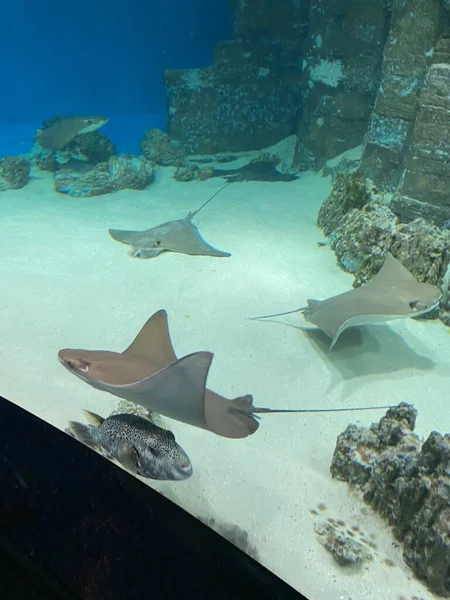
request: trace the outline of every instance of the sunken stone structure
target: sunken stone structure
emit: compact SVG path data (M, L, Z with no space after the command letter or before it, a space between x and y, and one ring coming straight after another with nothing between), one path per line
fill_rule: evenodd
M382 55L389 22L389 2L382 0L375 2L371 0L312 0L310 4L308 42L302 62L303 72L303 115L298 124L298 140L294 164L298 169L321 168L326 160L360 144L367 127L380 80Z
M301 65L302 47L307 32L308 2L293 2L289 0L230 0L230 6L233 16L234 39L217 43L214 49L214 65L204 68L165 71L165 82L168 98L168 130L170 137L186 154L214 154L219 152L257 150L269 146L294 133L297 121L302 108L302 80Z
M417 576L436 594L445 598L450 598L450 436L432 432L423 444L414 432L417 411L410 405L401 402L397 407L389 409L383 419L367 428L350 425L338 437L330 469L333 477L346 482L353 488L361 490L364 501L388 521L397 540L403 542L403 558Z

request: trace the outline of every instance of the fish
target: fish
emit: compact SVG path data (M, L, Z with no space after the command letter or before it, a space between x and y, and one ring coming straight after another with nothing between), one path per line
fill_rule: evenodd
M211 352L202 351L190 354L178 359L174 351L170 337L166 310L161 309L150 317L130 345L120 353L106 350L62 349L58 352L58 360L71 373L93 387L122 398L170 418L211 432L220 436L234 439L246 437L256 432L259 426L257 414L288 413L330 412L361 410L370 410L382 407L316 409L276 409L253 406L253 396L249 394L230 399L206 388L206 381L213 356Z
M49 127L42 129L38 129L36 133L36 140L44 150L58 151L64 148L78 135L95 131L107 123L109 117L101 116L90 116L86 117L75 117L61 118Z
M130 254L133 258L148 259L154 258L164 252L169 252L216 257L231 257L230 253L217 249L206 242L201 235L197 227L191 220L216 196L230 183L228 182L217 191L199 208L191 212L183 219L172 220L143 231L109 229L108 232L113 239L121 243L129 245L131 249Z
M84 411L89 424L85 424L75 421L69 421L69 431L81 442L93 449L105 451L107 457L116 460L129 471L142 477L157 480L184 480L190 477L193 472L192 464L187 454L176 441L174 435L171 431L160 428L144 417L131 414L117 414L104 418L90 411Z
M302 313L305 320L317 326L331 339L330 349L332 349L343 331L351 327L381 323L401 318L416 317L427 313L438 307L443 291L437 286L427 283L420 283L407 268L398 261L391 253L387 253L385 260L379 272L368 282L362 286L324 300L307 299L307 306L290 311L250 318L250 320L256 320L291 314L298 312Z

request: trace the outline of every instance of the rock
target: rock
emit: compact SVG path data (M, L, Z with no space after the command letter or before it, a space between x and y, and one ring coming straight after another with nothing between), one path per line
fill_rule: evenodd
M390 209L382 202L378 200L371 200L363 206L362 210L354 209L342 215L336 227L330 234L330 246L334 250L340 265L347 271L355 275L355 287L368 280L379 271L384 261L386 254L390 249L397 219ZM331 229L331 221L327 229Z
M63 150L57 151L44 150L36 140L32 149L33 162L39 169L54 172L62 166L74 160L87 163L91 166L107 161L110 157L114 155L115 149L113 144L106 135L98 131L94 131L88 133L77 135ZM64 117L56 116L42 122L44 130L52 125Z
M303 109L299 116L297 131L298 140L293 165L299 170L320 169L327 160L362 143L374 103L381 74L381 62L390 14L387 1L355 0L322 0L310 2L308 42L302 65L303 73Z
M322 546L331 553L336 562L343 567L360 567L373 559L372 553L364 542L355 539L354 534L347 531L336 522L315 523L315 531Z
M15 189L23 188L28 182L30 168L30 164L28 160L23 157L13 157L5 156L0 159L0 192Z
M199 178L199 169L195 167L178 167L174 174L173 178L178 181L182 182L186 182L194 180Z
M423 445L413 431L417 412L414 407L402 402L395 408L389 409L379 423L372 424L369 429L350 425L338 438L330 469L333 477L347 482L361 490L365 502L369 504L387 520L392 527L395 537L404 543L403 558L418 578L424 581L432 592L446 598L450 597L450 436L433 431Z
M441 13L441 8L437 0L411 0L406 11L404 0L392 0L392 13L389 32L384 48L380 83L365 140L365 146L362 157L361 166L364 175L371 178L377 186L394 191L399 183L404 169L410 138L418 108L418 100L429 56L439 32Z
M391 208L402 221L407 222L420 217L441 226L450 218L450 198L448 193L450 176L450 64L435 64L430 66L420 97L418 113L414 125L411 144L400 185L391 202Z
M328 162L326 162L322 170L322 175L325 177L330 175L334 184L338 175L352 174L359 170L360 166L360 159L349 159L344 157L334 166L330 166Z
M54 176L56 191L76 197L87 197L100 195L124 189L143 190L153 181L153 164L144 158L131 155L111 156L107 162L100 163L93 167L80 170L66 169L59 170Z
M185 161L182 151L173 144L171 142L167 134L158 129L151 129L144 133L144 135L140 143L140 150L145 158L157 165L164 166L174 166L179 167L183 165Z
M366 181L359 172L349 174L337 174L331 193L323 203L318 214L317 224L324 232L327 236L334 231L341 221L344 215L354 208L361 209L370 199L370 194L366 185Z

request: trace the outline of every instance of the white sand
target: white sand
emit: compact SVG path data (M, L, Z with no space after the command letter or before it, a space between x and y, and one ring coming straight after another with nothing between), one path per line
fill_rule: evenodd
M302 307L307 297L324 298L349 289L353 278L339 269L331 249L316 246L322 236L314 224L319 206L330 191L330 180L310 173L290 184L236 183L224 190L198 218L211 215L199 226L206 240L218 248L232 252L232 257L222 259L166 254L149 261L130 259L126 247L109 239L107 227L143 229L174 218L180 218L199 205L223 183L215 178L205 182L177 183L171 179L171 168L158 173L158 181L145 192L125 192L89 199L74 199L52 192L52 179L42 174L22 190L1 194L0 268L2 308L0 358L0 392L33 413L64 430L69 419L81 420L83 407L107 416L117 405L118 399L93 389L63 369L55 357L61 347L105 348L122 351L154 310L167 308L174 346L179 356L198 350L212 350L215 355L207 386L230 397L252 392L257 406L303 408L394 404L404 400L414 403L419 412L417 431L422 436L449 424L450 332L439 322L398 321L389 326L348 331L331 353L323 336L309 335L299 329L271 322L250 322L246 317ZM265 565L314 600L371 600L419 597L433 598L405 566L389 532L375 515L361 515L362 502L343 485L330 479L329 467L337 435L355 420L367 425L383 416L382 412L264 416L258 433L245 440L230 440L172 421L167 422L194 462L194 475L187 482L158 482L151 485L193 513L245 528ZM373 533L378 548L372 563L359 574L347 574L317 541L313 522L329 517L345 520L349 525L359 524L367 536ZM323 502L328 508L317 518L309 512ZM284 317L285 322L302 325L301 316ZM386 567L384 559L393 560L394 567Z

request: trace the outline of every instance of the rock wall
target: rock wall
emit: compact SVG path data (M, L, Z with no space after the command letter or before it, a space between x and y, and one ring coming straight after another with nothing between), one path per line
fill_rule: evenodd
M234 15L234 39L218 43L214 50L214 63L211 67L179 70L167 70L164 75L168 101L168 131L171 140L186 154L210 154L219 152L257 150L269 146L294 133L302 101L301 52L306 32L309 2L293 2L289 0L231 0L230 5Z
M440 50L445 45L448 63L431 64L419 100L419 107L412 134L411 146L406 158L406 164L401 178L399 187L391 202L391 209L403 221L409 221L421 217L440 226L450 227L450 59L450 38L445 38L439 45Z
M361 165L363 173L378 185L393 191L398 186L403 172L418 108L418 102L426 71L427 61L433 54L433 49L440 32L440 19L444 10L439 0L392 0L392 12L389 33L384 49L381 82L365 139L365 145Z
M305 58L303 62L304 102L302 117L297 128L298 140L294 165L297 169L321 168L326 160L362 143L369 120L380 80L383 49L387 34L390 14L388 0L312 0L309 15L309 31Z

